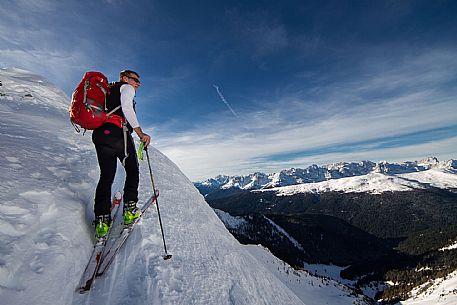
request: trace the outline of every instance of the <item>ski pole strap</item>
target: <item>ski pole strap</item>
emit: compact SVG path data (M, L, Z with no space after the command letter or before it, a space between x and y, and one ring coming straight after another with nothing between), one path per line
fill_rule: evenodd
M124 143L124 157L122 161L122 164L125 168L125 163L128 156L129 156L127 148L127 137L130 136L132 143L134 143L132 138L130 134L129 136L128 133L128 129L126 123L127 122L123 122L122 129L123 129Z
M138 158L139 160L143 161L144 157L144 142L140 142L140 144L137 152Z

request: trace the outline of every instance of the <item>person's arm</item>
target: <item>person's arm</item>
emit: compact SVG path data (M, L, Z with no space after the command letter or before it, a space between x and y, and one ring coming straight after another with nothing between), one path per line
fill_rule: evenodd
M134 129L135 133L137 134L141 141L142 142L144 143L146 147L149 145L150 141L150 136L142 132L141 127L137 127L135 128Z
M135 90L132 86L128 84L123 84L120 89L121 97L121 104L122 110L126 119L140 139L141 141L145 143L145 146L148 146L150 142L150 136L144 133L141 128L138 121L136 114L133 107L133 101L135 94Z

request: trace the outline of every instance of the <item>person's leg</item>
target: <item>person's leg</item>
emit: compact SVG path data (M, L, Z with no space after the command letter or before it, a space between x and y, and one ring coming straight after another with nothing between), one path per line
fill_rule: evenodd
M127 144L128 156L125 161L125 167L126 177L124 187L124 202L138 202L138 197L139 175L139 166L135 148L131 135L129 134L127 138L128 139Z
M126 178L124 188L124 199L123 212L124 224L128 224L132 223L135 219L139 217L141 213L137 207L138 197L139 175L139 167L135 149L131 135L129 135L127 143L128 157L126 158L124 166L126 174Z
M113 182L115 177L117 164L117 156L116 151L111 148L107 146L101 145L96 145L97 156L100 169L100 176L98 184L96 189L94 211L96 217L102 215L109 215L111 212L111 190Z

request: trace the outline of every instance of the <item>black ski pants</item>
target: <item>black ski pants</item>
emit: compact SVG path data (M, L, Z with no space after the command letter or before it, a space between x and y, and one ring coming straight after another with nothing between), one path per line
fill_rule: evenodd
M122 129L113 124L108 123L93 131L92 140L95 145L100 171L100 178L96 189L94 210L95 216L110 214L111 202L111 189L115 177L117 166L117 160L123 161L125 156L124 137ZM128 156L125 160L124 166L126 174L123 195L124 202L131 201L138 202L139 171L139 167L134 144L130 131L127 136L127 148Z

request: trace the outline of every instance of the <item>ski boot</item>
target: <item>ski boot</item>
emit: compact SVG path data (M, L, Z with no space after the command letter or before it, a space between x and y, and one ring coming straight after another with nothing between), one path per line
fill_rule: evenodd
M139 218L141 214L141 210L136 206L136 202L134 201L126 201L128 202L124 202L123 211L123 215L124 225L128 225L132 223L135 219Z
M105 238L108 233L111 226L112 221L111 219L111 215L107 214L109 215L102 215L96 216L95 223L95 236L98 238Z

